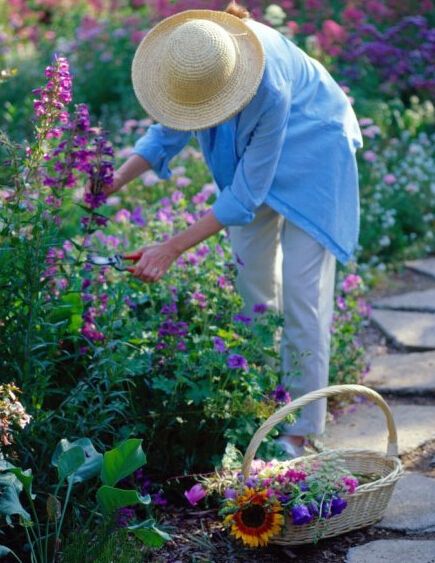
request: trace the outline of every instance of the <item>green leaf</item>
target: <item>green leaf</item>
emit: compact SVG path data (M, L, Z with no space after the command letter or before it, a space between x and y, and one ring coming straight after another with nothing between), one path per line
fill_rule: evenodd
M142 523L135 526L131 526L127 527L127 530L133 533L136 537L142 541L144 545L154 548L159 548L163 546L165 542L171 540L171 536L165 532L159 529L153 524L149 525L148 521Z
M104 454L101 472L101 478L104 484L112 486L135 471L146 463L146 457L141 447L142 439L128 439L117 447L109 451Z
M20 468L14 467L7 470L11 473L15 475L20 482L21 482L26 493L33 498L36 496L32 494L32 485L33 479L32 470L28 469L24 471Z
M102 485L97 492L97 500L105 513L109 514L122 507L139 504L146 505L150 504L151 500L150 495L142 496L135 490L128 490Z
M85 461L74 473L72 477L73 483L83 482L100 474L103 456L101 453L97 452L92 443L88 438L81 438L73 442L70 442L66 439L62 439L58 444L52 456L52 463L56 468L58 465L60 455L70 449L76 447L80 447L83 451L85 457Z
M57 469L58 469L59 480L62 481L66 478L69 477L82 466L85 462L85 455L81 447L76 446L64 452L59 456Z
M29 513L25 510L20 501L19 496L23 486L16 476L11 473L7 473L5 474L0 474L0 514L6 515L7 520L12 515L20 515L26 520L30 520L31 518Z

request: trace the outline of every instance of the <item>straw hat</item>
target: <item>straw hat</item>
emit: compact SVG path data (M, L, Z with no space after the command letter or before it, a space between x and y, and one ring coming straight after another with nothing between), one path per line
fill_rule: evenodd
M132 64L132 80L135 93L140 103L150 116L162 124L177 130L200 130L219 124L241 111L255 95L263 74L265 61L263 48L258 38L244 21L225 12L208 10L188 10L165 19L155 26L144 38L137 49Z

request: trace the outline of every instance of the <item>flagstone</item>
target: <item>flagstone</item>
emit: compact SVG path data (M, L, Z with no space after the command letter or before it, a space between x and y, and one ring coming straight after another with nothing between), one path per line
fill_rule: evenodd
M386 309L395 309L407 311L435 312L435 288L431 288L423 291L415 291L393 296L385 297L374 302L373 306L377 308Z
M324 447L332 449L345 448L359 448L385 452L387 445L387 433L385 415L374 403L364 403L351 406L345 414L336 417L335 422L328 422L323 439ZM398 433L399 454L406 453L419 447L430 440L435 439L435 406L429 405L407 405L400 404L391 406Z
M435 563L435 540L419 540L393 539L391 540L378 540L354 547L349 550L346 558L346 563L398 563L402 562L411 563Z
M387 354L374 357L371 361L371 366L369 372L364 380L365 384L381 392L388 392L400 394L435 394L435 351L425 352L402 354Z
M405 262L405 264L408 268L435 278L435 256L430 258L422 259L411 261Z
M410 532L418 532L433 531L435 528L435 479L416 473L406 473L396 484L384 517L376 526L382 528L399 531ZM435 559L435 550L433 554Z
M372 320L395 344L408 349L421 350L428 350L435 349L435 314L374 309L372 315Z

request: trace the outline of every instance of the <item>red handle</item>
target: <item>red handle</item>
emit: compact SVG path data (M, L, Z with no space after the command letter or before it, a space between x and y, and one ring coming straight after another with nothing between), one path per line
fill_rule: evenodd
M142 254L140 253L135 253L137 254L133 254L129 256L127 256L123 255L123 259L126 260L130 260L134 262L136 262L141 258Z

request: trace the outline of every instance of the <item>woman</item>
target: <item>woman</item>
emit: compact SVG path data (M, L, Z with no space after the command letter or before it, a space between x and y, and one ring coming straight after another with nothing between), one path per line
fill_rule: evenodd
M358 124L347 98L325 69L277 31L251 19L244 8L231 3L226 12L195 10L180 13L161 22L150 31L138 48L133 61L132 78L135 92L142 106L157 121L135 145L134 154L115 172L114 192L152 167L163 180L170 177L169 162L188 142L192 135L197 138L220 193L209 213L192 226L163 243L143 248L133 275L146 282L157 282L183 252L228 226L233 253L239 258L237 286L244 300L246 311L252 314L253 305L261 303L283 312L285 321L281 342L281 359L284 385L296 357L303 357L300 369L302 376L292 381L291 393L296 396L327 385L330 336L336 257L345 264L351 257L357 242L359 220L358 185L355 150L362 145ZM324 429L326 409L325 401L306 406L296 424L286 426L279 442L289 455L301 455L307 434L321 434Z

